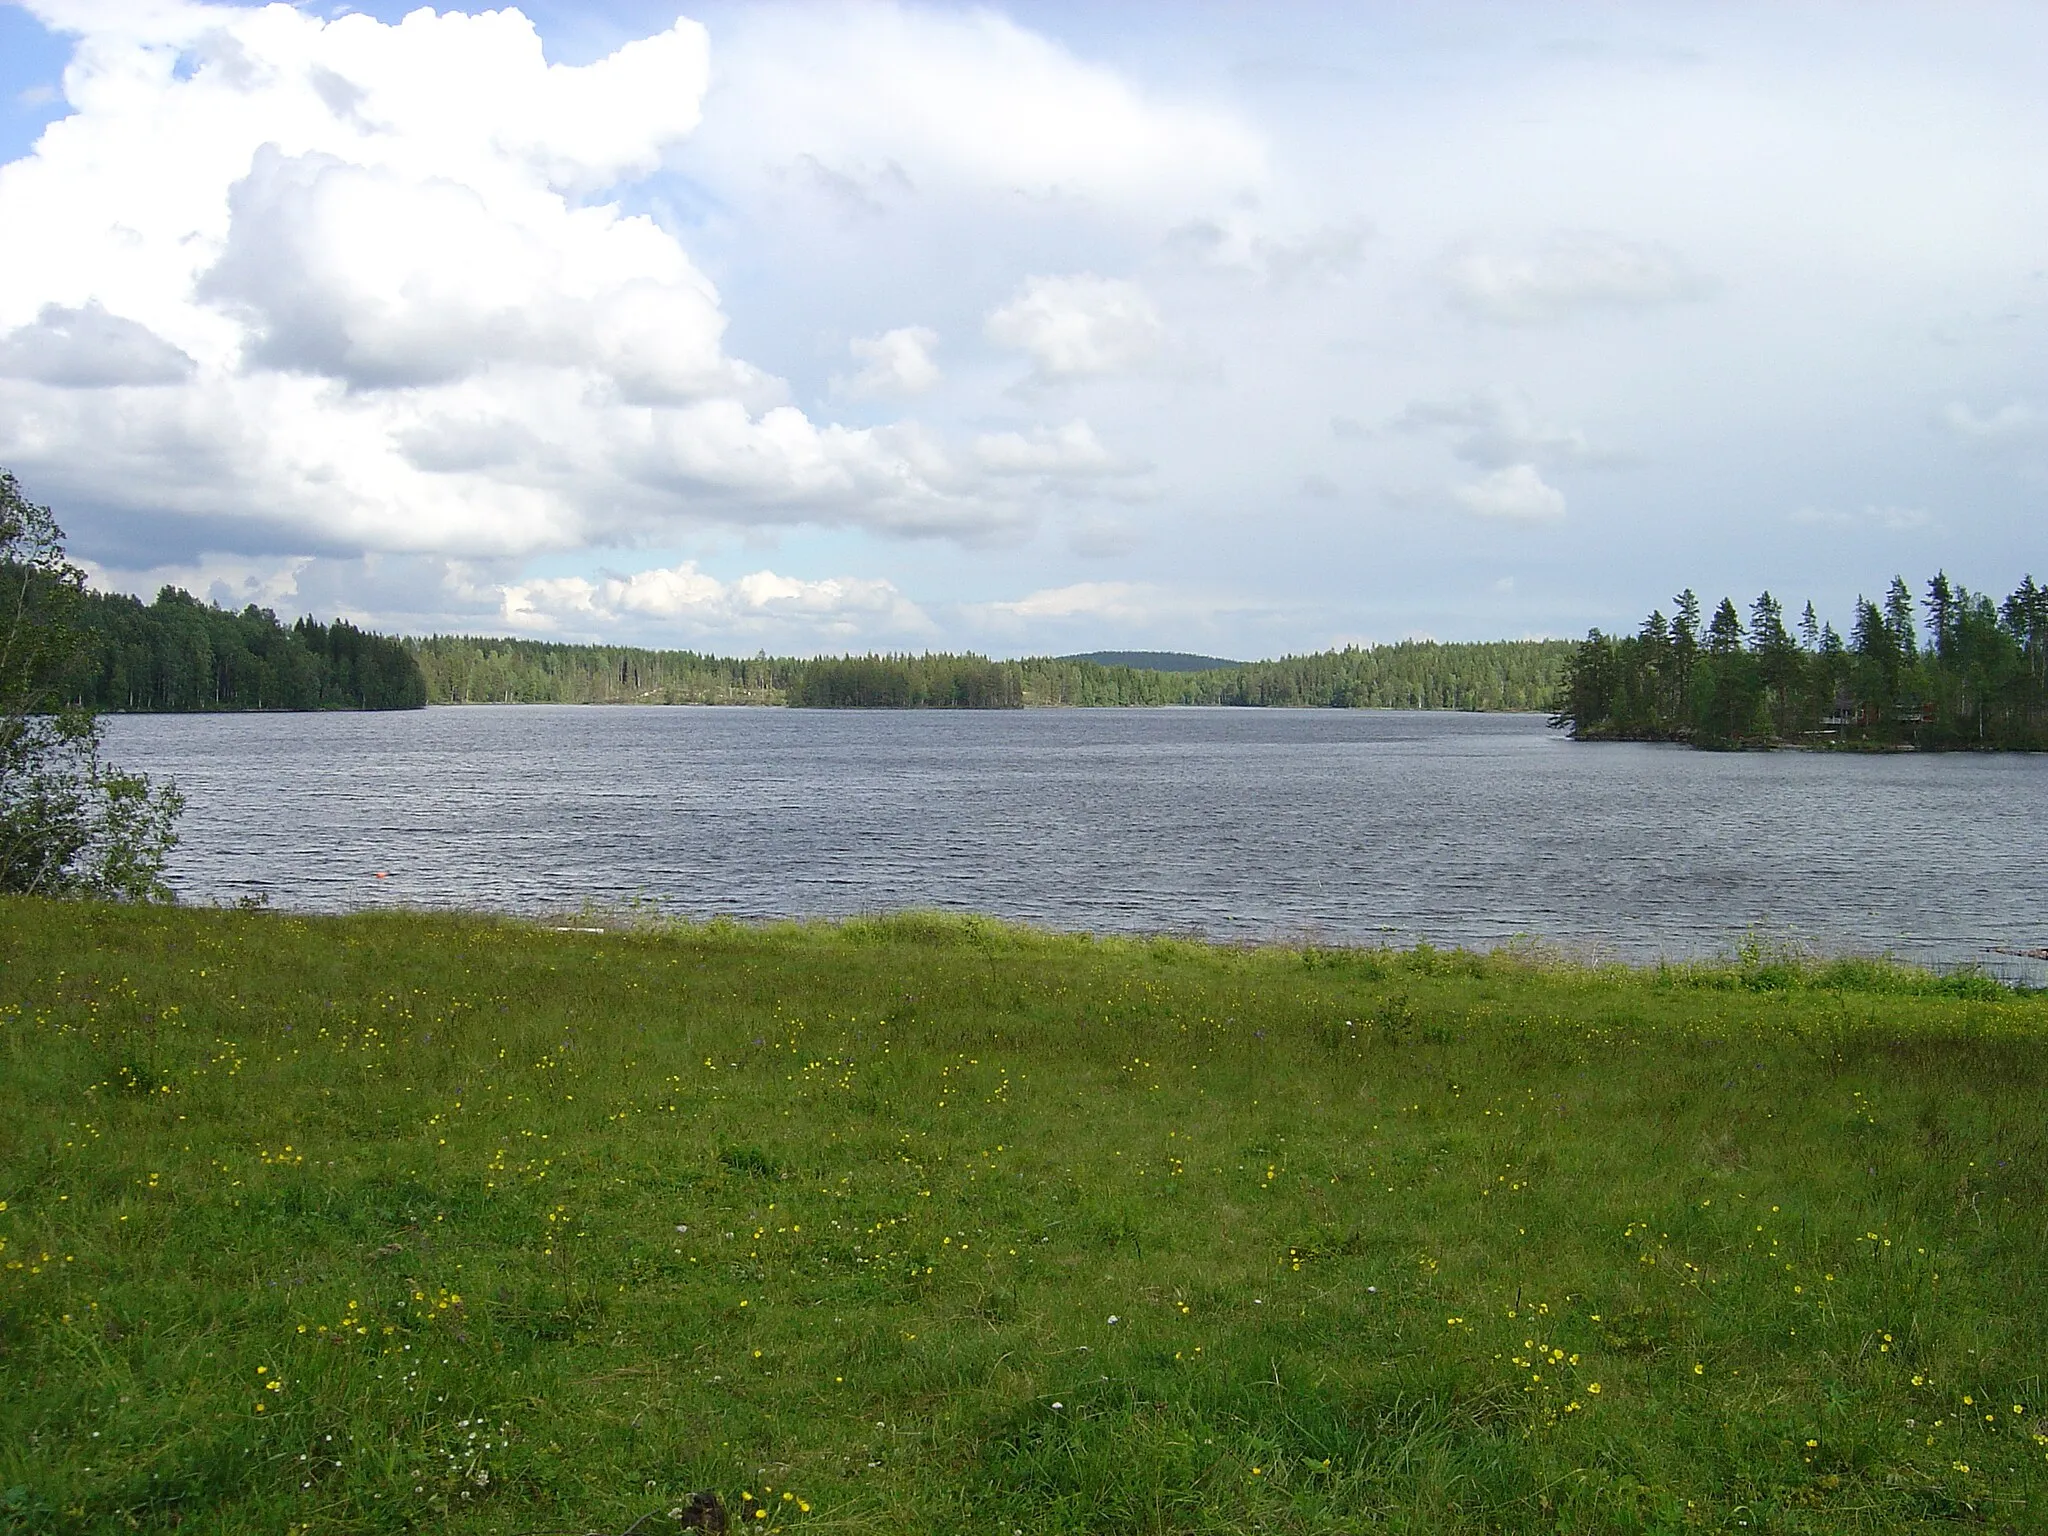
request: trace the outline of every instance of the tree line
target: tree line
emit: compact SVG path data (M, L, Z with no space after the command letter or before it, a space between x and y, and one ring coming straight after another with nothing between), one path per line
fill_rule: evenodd
M1728 597L1702 622L1700 602L1690 588L1675 597L1672 617L1653 610L1634 636L1609 636L1595 629L1570 652L1551 722L1581 740L1679 741L1720 748L1796 743L1932 749L2048 749L2048 589L2029 576L2002 602L1953 582L1942 572L1926 583L1919 610L1905 581L1896 577L1881 602L1859 597L1847 638L1818 618L1810 601L1789 627L1782 604L1766 591L1750 606L1747 623Z
M1419 641L1335 650L1189 672L1168 672L1062 656L999 660L971 653L724 657L696 651L459 635L395 638L305 616L287 626L267 607L228 610L166 585L149 604L124 594L80 590L75 612L81 641L63 684L70 704L96 712L149 712L414 708L430 703L604 703L781 705L822 708L985 708L1199 705L1541 712L1551 706L1572 645L1551 640L1454 643Z
M1569 641L1525 640L1466 643L1411 641L1372 647L1354 647L1251 664L1226 671L1192 674L1189 703L1282 707L1380 708L1505 712L1547 710L1572 649Z
M418 708L428 701L427 685L414 655L404 642L364 631L341 619L328 624L306 616L286 627L271 610L250 605L237 612L201 601L177 587L165 586L149 605L125 594L81 591L76 607L77 649L62 683L69 704L94 712L154 712Z
M1513 641L1460 644L1414 641L1379 647L1359 647L1191 672L1168 672L1061 657L996 660L973 654L875 654L807 659L783 657L723 658L697 652L439 635L408 643L425 677L430 703L720 703L849 708L987 708L1185 705L1541 711L1550 708L1573 646L1567 641Z
M793 658L733 658L696 652L502 638L438 635L404 642L422 673L430 703L523 703L780 704L806 664Z

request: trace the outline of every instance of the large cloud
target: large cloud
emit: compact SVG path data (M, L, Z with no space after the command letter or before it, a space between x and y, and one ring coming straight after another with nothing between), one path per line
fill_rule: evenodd
M976 540L1018 521L1012 501L982 495L936 440L912 427L857 429L818 424L788 402L780 382L726 354L719 294L670 232L608 199L621 182L650 173L698 123L709 64L704 29L687 20L580 69L547 64L532 25L516 11L323 21L279 5L252 11L174 4L137 10L49 0L43 19L81 36L65 85L73 114L49 127L31 156L0 168L0 226L38 236L0 242L0 456L54 498L84 506L264 523L266 542L313 547L497 555L655 537L681 524L817 522Z
M258 149L249 173L230 190L231 222L222 257L199 281L199 295L235 312L248 327L244 358L257 366L321 375L358 390L446 384L508 364L585 369L633 401L673 401L742 393L759 382L721 356L722 319L716 295L675 244L650 223L544 196L497 208L477 187L440 177L409 177L319 153L287 157L269 143Z

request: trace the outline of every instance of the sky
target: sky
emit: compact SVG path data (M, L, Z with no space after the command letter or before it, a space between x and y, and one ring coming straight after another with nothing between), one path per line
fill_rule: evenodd
M1856 596L1935 572L1997 595L2048 569L2048 8L2035 4L880 4L545 5L489 12L190 4L183 0L30 0L0 13L0 463L55 512L96 583L148 596L168 581L228 606L345 617L386 631L519 634L749 653L972 649L1003 655L1146 647L1250 658L1356 643L1563 636L1631 626L1681 588L1815 605L1844 628Z

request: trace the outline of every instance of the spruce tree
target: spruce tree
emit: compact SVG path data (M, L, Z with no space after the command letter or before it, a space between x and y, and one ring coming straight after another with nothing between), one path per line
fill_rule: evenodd
M1901 657L1909 661L1917 657L1917 645L1911 593L1902 577L1895 576L1888 591L1885 603L1884 617Z
M1713 656L1724 657L1741 651L1744 632L1741 621L1731 599L1724 597L1715 612L1708 628L1706 650Z

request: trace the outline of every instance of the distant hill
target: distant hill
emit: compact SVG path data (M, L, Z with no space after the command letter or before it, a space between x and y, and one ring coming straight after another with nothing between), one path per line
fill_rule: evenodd
M1206 671L1247 665L1239 661L1188 653L1148 651L1099 651L1057 658L1061 660L1088 662L1107 667L1121 667L1170 673Z

